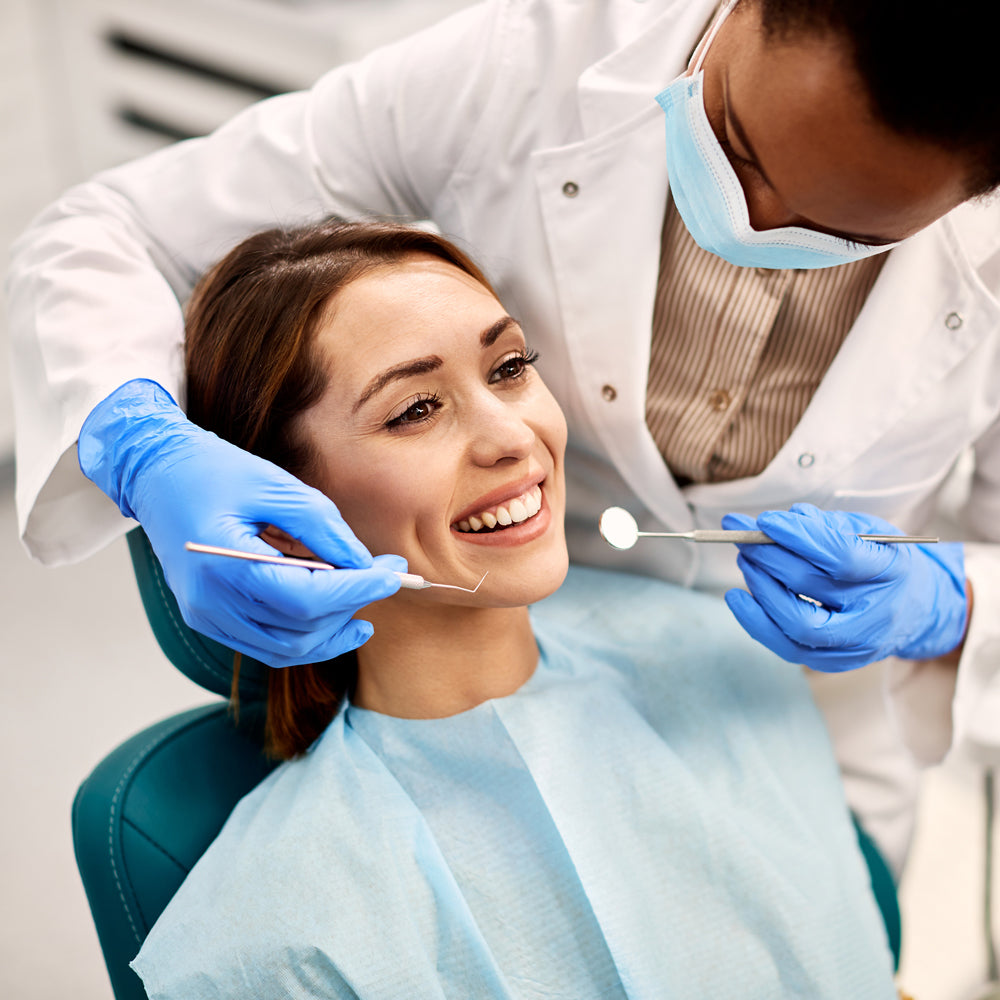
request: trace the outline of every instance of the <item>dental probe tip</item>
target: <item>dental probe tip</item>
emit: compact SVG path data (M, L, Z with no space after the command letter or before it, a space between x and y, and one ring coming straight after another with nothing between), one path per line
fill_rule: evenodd
M399 578L403 589L423 590L434 587L445 589L453 589L469 593L476 593L488 574L488 570L477 584L475 588L467 588L455 585L450 585L431 582L418 575L398 572L396 574Z

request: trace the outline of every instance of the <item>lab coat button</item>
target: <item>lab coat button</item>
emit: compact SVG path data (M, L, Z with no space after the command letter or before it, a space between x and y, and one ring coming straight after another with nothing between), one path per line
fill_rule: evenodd
M603 399L608 402L614 401L617 397L617 390L611 384L605 384L600 391Z
M730 394L724 388L711 392L708 398L709 405L714 411L721 412L726 410L730 405L732 401Z
M798 458L798 463L801 468L809 468L815 463L815 456L810 453L801 453Z
M964 321L962 316L956 312L950 312L945 319L945 326L950 330L957 330L962 326Z
M575 198L579 192L579 187L577 183L568 180L562 187L562 193L569 198Z

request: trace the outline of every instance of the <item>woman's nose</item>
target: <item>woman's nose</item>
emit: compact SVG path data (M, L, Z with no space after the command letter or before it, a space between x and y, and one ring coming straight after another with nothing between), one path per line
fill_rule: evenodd
M470 441L470 449L473 461L482 466L489 467L503 461L519 462L530 455L535 441L535 433L531 426L527 423L514 405L499 402L495 405L481 410L477 417Z

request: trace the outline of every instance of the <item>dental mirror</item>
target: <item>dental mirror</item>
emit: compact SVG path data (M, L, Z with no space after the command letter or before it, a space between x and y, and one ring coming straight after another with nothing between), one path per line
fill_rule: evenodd
M639 536L637 524L632 515L622 508L618 507L612 507L605 510L601 516L599 523L599 529L602 536L612 547L622 550L627 550L634 546Z
M599 528L602 537L613 547L620 550L631 549L639 538L650 537L687 540L702 543L775 544L773 540L762 531L746 529L699 529L683 532L651 532L639 531L634 517L621 507L612 507L605 510L600 519ZM887 544L913 543L917 544L936 543L940 538L933 536L887 535L880 534L859 534L855 537L862 540Z

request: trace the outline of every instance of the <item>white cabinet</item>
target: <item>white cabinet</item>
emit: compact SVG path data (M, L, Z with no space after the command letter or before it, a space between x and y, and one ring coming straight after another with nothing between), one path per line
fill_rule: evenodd
M73 137L84 174L135 156L177 138L206 133L251 102L274 93L306 87L330 67L357 58L378 45L399 38L468 4L470 0L56 0L60 7Z

